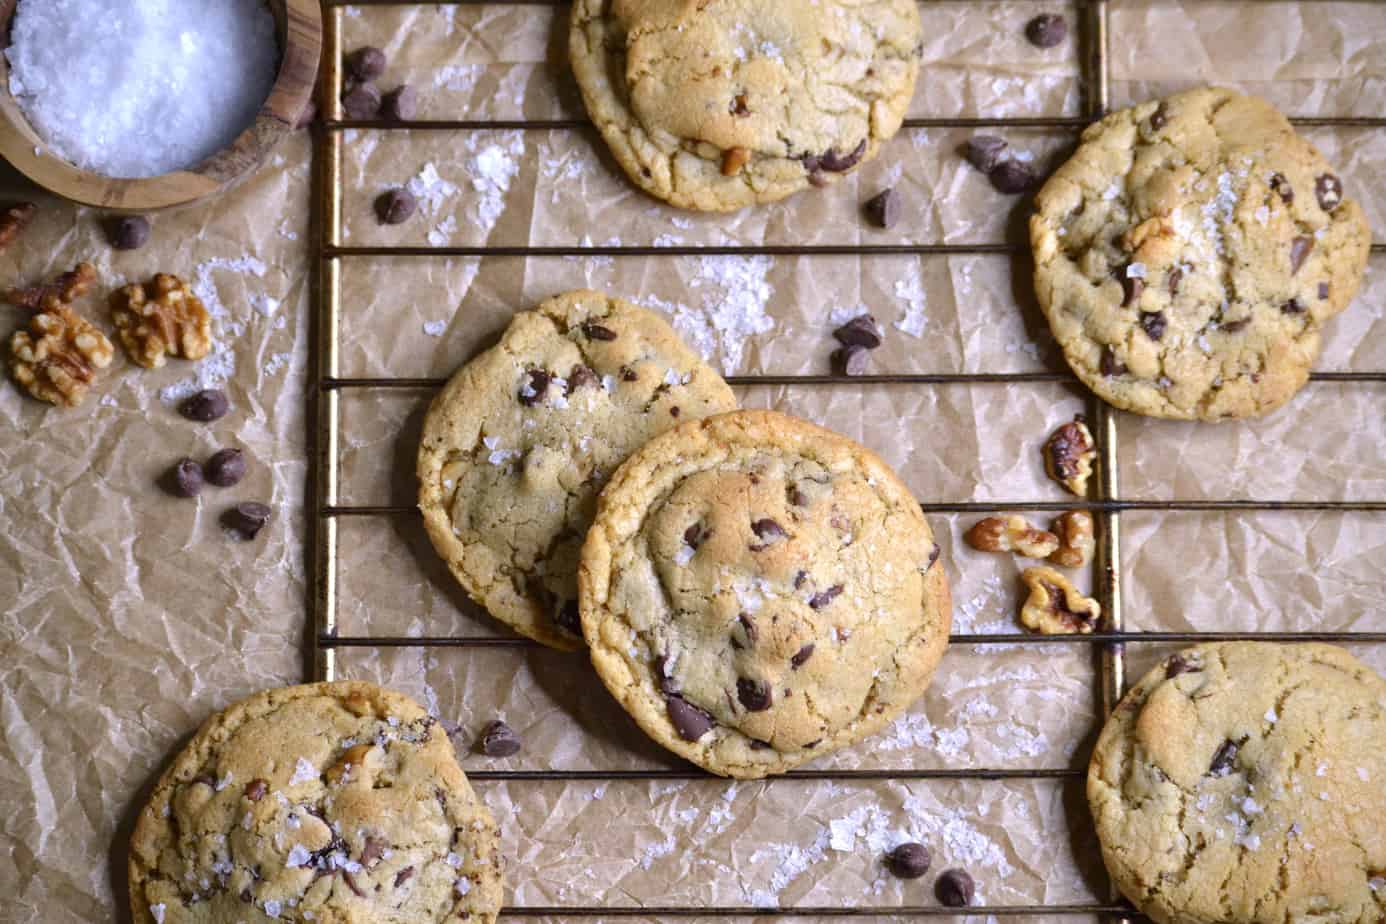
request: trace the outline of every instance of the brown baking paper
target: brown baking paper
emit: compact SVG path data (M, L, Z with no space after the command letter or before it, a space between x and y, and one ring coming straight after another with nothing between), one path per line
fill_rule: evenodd
M2 388L0 591L5 659L0 779L6 791L0 874L14 921L75 922L124 917L124 843L144 789L176 748L210 712L261 688L305 679L307 577L304 572L309 138L297 135L255 179L213 204L157 217L148 248L116 255L102 241L95 213L41 197L11 177L6 189L41 204L35 224L0 260L7 279L37 279L89 258L101 269L100 292L159 271L181 274L220 312L217 361L145 372L118 358L80 410L56 411ZM1108 899L1079 777L986 779L476 781L502 828L508 903L519 906L867 908L883 923L901 906L932 903L932 876L905 883L885 875L879 855L902 839L922 839L934 853L934 869L968 868L987 904L1090 903ZM695 347L729 375L826 372L834 323L869 309L889 333L872 370L919 373L1064 371L1032 297L1026 259L1004 255L707 257L670 254L647 257L348 258L342 263L341 374L441 378L494 339L515 311L575 285L603 288L662 311ZM872 162L829 189L724 217L678 212L637 193L623 178L591 129L509 131L349 131L345 136L343 234L346 245L635 246L1005 242L1024 245L1025 201L1001 196L955 155L968 130L907 128ZM1140 630L1382 630L1386 528L1379 514L1346 512L1137 512L1121 516L1126 625ZM1386 101L1386 6L1368 3L1111 2L1111 96L1117 105L1209 80L1268 95L1292 114L1380 115ZM457 730L458 752L468 770L685 770L640 733L576 655L505 646L340 650L339 676L377 680L414 695ZM1037 448L1053 427L1090 407L1082 390L1060 384L860 385L740 388L746 406L778 408L828 425L880 451L924 502L1062 502L1067 496L1044 475ZM809 770L1081 770L1102 715L1091 645L954 644L927 694L886 733L813 763ZM1386 425L1381 384L1315 383L1266 420L1210 426L1119 417L1121 492L1140 499L1386 500ZM381 86L408 82L421 91L420 118L561 119L584 117L566 64L562 6L450 5L343 9L344 46L381 45L392 60ZM1041 52L1021 36L1033 2L924 3L925 61L911 116L1079 116L1083 109L1076 44ZM342 518L338 567L341 635L508 636L454 586L413 516ZM360 389L341 393L341 504L412 505L414 452L429 389ZM955 633L1014 633L1021 561L971 551L960 539L976 515L931 515L953 588ZM1330 329L1319 368L1337 372L1386 370L1386 256L1375 254L1362 296ZM1379 230L1386 226L1386 131L1307 127ZM245 448L252 472L241 485L175 501L153 483L180 456L204 457L225 444ZM197 371L225 382L235 410L211 426L184 422L168 404ZM255 543L232 542L216 521L225 506L248 499L273 503L275 521ZM1065 130L991 128L1048 170L1073 143ZM413 182L421 212L401 227L379 227L370 206L382 189ZM525 741L518 756L490 761L470 749L477 730L503 716ZM904 218L888 233L863 224L858 204L888 185L905 197ZM1132 678L1169 649L1135 642L1126 646ZM1386 671L1386 645L1355 645L1354 652ZM101 297L80 306L109 329Z

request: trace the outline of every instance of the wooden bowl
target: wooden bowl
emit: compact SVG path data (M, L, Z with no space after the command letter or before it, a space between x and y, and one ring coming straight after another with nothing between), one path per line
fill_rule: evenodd
M278 74L270 93L253 122L230 145L191 168L146 178L118 179L80 169L56 155L31 126L9 90L8 60L0 52L0 155L34 183L59 196L75 202L121 212L146 212L195 202L214 196L253 173L283 136L292 131L312 95L320 59L322 27L320 0L267 0L274 17L281 55ZM18 0L0 0L0 35L8 48L11 21Z

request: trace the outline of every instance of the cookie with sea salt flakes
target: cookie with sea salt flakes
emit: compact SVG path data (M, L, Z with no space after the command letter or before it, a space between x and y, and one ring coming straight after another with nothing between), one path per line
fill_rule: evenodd
M1344 650L1330 645L1235 642L1201 645L1172 656L1152 670L1126 695L1104 727L1090 763L1087 791L1106 865L1123 893L1144 913L1159 924L1259 924L1284 921L1366 924L1386 918L1386 682Z
M570 59L588 111L618 162L641 189L676 206L722 212L783 198L810 185L826 186L876 155L881 145L898 131L912 95L921 56L921 24L915 0L874 0L870 2L757 0L575 0L570 27Z
M134 829L129 864L131 904L135 924L254 921L323 922L378 921L409 922L496 921L502 897L497 825L471 789L444 730L419 704L400 694L363 682L334 682L266 690L209 718L159 780Z
M598 676L648 735L667 748L717 774L750 778L781 772L873 733L903 712L925 689L948 641L951 601L938 547L917 501L881 458L849 439L793 417L769 411L740 411L682 425L652 441L632 456L604 491L582 555L578 581L582 625Z
M604 293L582 290L559 295L516 315L497 345L464 365L434 400L426 418L418 457L419 503L430 538L460 584L494 617L529 637L558 649L577 650L583 641L578 620L576 574L578 556L602 485L633 450L679 422L733 409L736 401L728 385L654 313Z
M1210 420L1256 416L1282 406L1304 385L1319 351L1324 324L1348 305L1360 286L1371 238L1362 208L1347 196L1331 165L1267 102L1223 89L1202 88L1114 113L1086 130L1078 150L1040 190L1030 225L1038 300L1075 374L1102 398L1115 406L1150 416Z

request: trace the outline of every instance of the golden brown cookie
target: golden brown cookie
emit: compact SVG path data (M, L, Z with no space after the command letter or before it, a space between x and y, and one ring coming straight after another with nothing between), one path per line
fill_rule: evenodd
M597 672L608 688L653 740L714 773L752 778L783 771L871 734L904 711L926 687L947 643L951 601L937 546L916 499L878 456L848 439L793 417L768 411L740 411L686 424L655 439L631 457L604 492L582 555L579 584L582 624Z
M136 924L171 924L277 920L293 922L440 922L446 920L496 921L502 890L496 822L470 789L445 732L419 704L404 696L365 682L337 682L265 690L211 717L163 774L139 818L132 838L129 871L132 912Z

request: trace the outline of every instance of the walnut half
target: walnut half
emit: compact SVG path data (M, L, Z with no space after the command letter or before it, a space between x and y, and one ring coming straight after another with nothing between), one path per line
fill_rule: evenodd
M1100 620L1101 608L1096 601L1084 596L1060 573L1050 568L1040 566L1025 569L1021 578L1031 591L1020 612L1021 623L1029 629L1045 634L1086 634L1095 631Z
M195 360L205 357L211 349L210 319L203 303L177 276L159 273L149 283L126 285L111 296L111 315L121 341L132 361L146 368L162 367L169 355Z
M1075 510L1062 514L1052 522L1051 529L1058 539L1057 548L1048 556L1048 560L1063 567L1076 568L1086 566L1092 558L1095 548L1093 517L1088 512Z
M1073 421L1062 425L1051 435L1044 445L1043 452L1046 470L1050 477L1061 484L1073 494L1081 497L1087 495L1087 486L1096 456L1094 440L1083 415L1075 415Z
M66 304L58 304L31 317L28 330L15 331L10 341L10 366L13 377L32 397L60 406L76 407L84 399L97 370L107 367L113 358L113 348L107 337L90 323L77 315Z
M967 531L964 539L977 550L993 552L1015 552L1023 556L1040 559L1050 557L1060 546L1060 539L1052 533L1033 527L1024 517L1013 515L1006 517L995 516L982 519Z

